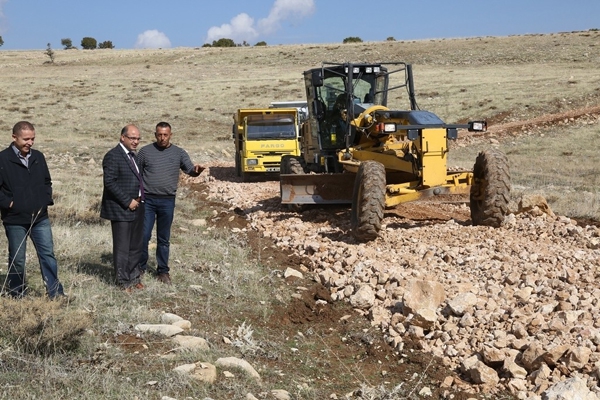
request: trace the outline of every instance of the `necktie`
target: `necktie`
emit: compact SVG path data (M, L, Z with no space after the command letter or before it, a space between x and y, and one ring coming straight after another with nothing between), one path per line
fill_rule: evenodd
M141 201L144 201L145 197L144 193L143 182L141 175L139 174L138 167L137 167L135 154L134 152L130 152L128 153L130 161L132 165L133 170L137 178L138 178L140 195Z

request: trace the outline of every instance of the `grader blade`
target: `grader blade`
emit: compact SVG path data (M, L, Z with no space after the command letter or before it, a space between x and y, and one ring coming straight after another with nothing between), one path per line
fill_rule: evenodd
M355 175L348 173L341 173L339 174L288 174L280 175L280 184L281 200L282 204L351 204Z

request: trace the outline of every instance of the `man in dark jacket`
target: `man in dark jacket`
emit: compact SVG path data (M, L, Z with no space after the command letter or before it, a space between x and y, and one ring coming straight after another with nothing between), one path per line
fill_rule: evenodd
M26 291L25 269L27 236L29 236L34 244L38 257L42 276L49 299L64 296L63 288L58 278L58 266L53 250L53 241L47 206L53 205L51 176L44 156L41 152L32 149L35 138L35 127L27 121L20 121L13 128L12 133L13 143L6 149L0 152L0 213L8 241L9 253L9 265L7 278L2 287L3 293L8 285L8 293L14 297L22 297Z
M127 125L121 131L120 141L118 145L106 153L102 163L104 175L103 180L104 187L101 204L101 218L110 220L113 240L113 260L117 285L129 293L134 289L140 289L144 287L140 280L140 271L139 267L142 252L144 215L144 195L141 171L137 164L135 151L140 141L140 130L134 125Z

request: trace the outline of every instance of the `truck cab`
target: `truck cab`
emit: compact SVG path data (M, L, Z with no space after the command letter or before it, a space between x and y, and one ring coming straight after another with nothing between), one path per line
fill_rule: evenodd
M296 108L268 108L266 109L240 109L234 115L233 136L235 147L235 156L236 174L245 181L254 176L263 176L267 174L277 174L280 170L281 157L285 155L300 155L298 138L299 132L298 112Z

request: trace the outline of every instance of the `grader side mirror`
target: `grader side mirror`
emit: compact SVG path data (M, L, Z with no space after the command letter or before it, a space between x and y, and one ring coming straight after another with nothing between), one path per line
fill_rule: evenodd
M323 86L323 77L322 70L319 69L312 72L311 80L314 87L319 87Z

